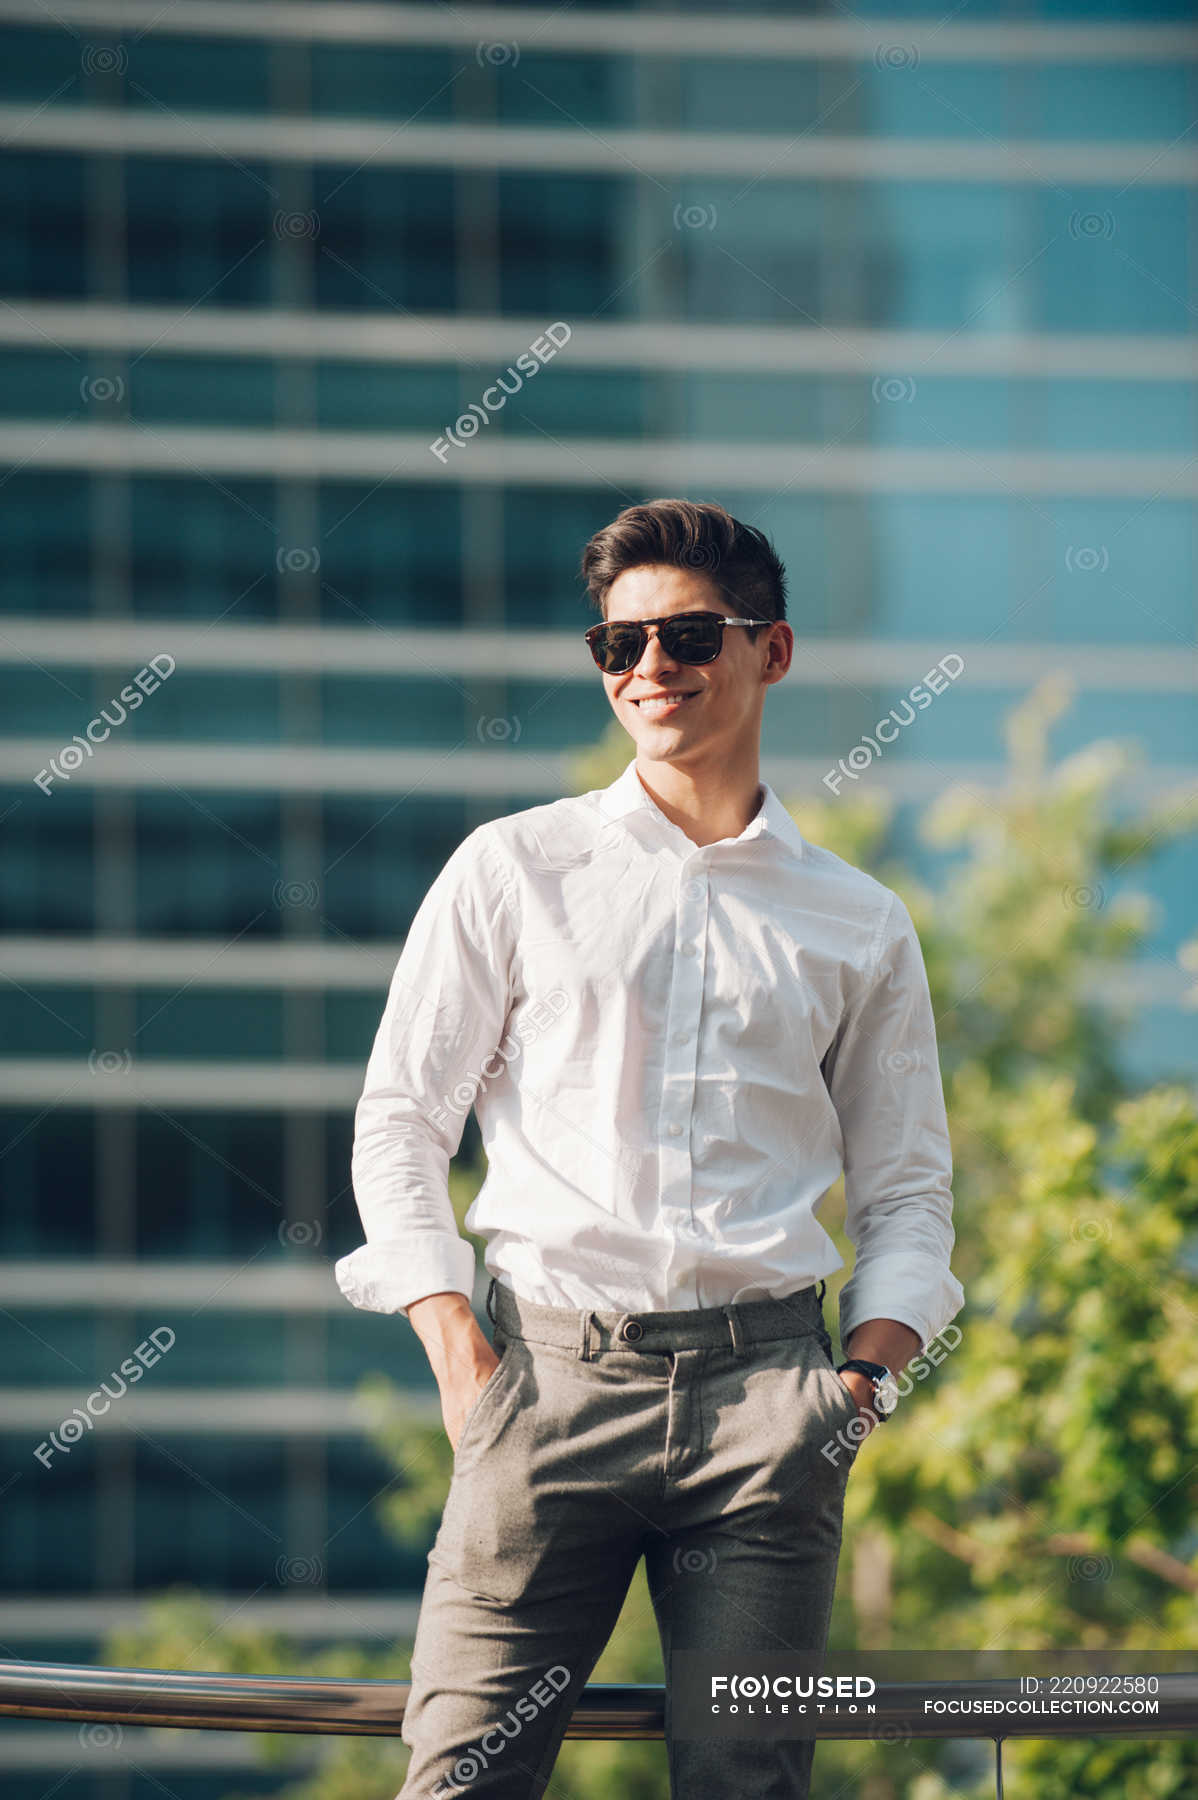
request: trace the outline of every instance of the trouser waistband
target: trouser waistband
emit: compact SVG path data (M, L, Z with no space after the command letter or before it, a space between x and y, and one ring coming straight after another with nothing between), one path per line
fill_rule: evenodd
M822 1279L780 1299L762 1299L707 1308L660 1311L609 1311L540 1305L525 1300L493 1276L487 1294L487 1315L507 1337L576 1349L580 1359L589 1360L596 1352L615 1349L657 1353L694 1348L719 1347L730 1343L738 1356L750 1344L815 1333L826 1334L821 1306L827 1283Z

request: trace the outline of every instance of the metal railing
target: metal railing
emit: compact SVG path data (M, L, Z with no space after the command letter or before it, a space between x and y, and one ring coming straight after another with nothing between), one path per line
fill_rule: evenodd
M142 1726L328 1735L400 1736L410 1685L407 1681L323 1679L107 1668L55 1663L0 1662L0 1716ZM973 1700L1010 1701L1022 1698L1018 1680L899 1683L878 1683L867 1718L821 1713L803 1735L897 1743L913 1738L991 1738L996 1746L996 1800L1003 1800L1002 1745L1005 1738L1119 1734L1157 1737L1171 1732L1198 1733L1198 1672L1158 1676L1157 1709L1151 1716L1124 1713L1003 1715L1000 1730L983 1722L988 1715L926 1710L927 1702ZM662 1739L664 1731L664 1688L653 1685L591 1684L580 1695L564 1735L577 1740Z

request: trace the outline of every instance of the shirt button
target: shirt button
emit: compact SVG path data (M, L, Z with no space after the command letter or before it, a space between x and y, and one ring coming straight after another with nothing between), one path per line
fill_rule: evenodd
M690 942L682 944L681 953L685 956L690 957L696 954L695 946Z
M675 1034L674 1041L676 1045L685 1045L691 1041L691 1033L684 1031L680 1031Z
M684 891L687 898L695 900L703 898L705 891L704 883L693 878L686 883Z
M668 1132L671 1137L679 1137L682 1133L682 1128L680 1124L676 1123L671 1123L668 1128Z

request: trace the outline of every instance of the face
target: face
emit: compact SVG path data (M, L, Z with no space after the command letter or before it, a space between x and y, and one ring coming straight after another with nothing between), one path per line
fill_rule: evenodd
M653 632L638 665L623 674L601 676L614 713L636 743L639 761L660 761L690 768L757 755L765 691L789 669L794 635L783 621L758 629L754 643L749 632L735 627L724 631L722 650L714 662L695 666L671 660ZM605 617L609 622L658 618L693 611L712 611L738 616L703 572L649 565L623 572L608 590Z

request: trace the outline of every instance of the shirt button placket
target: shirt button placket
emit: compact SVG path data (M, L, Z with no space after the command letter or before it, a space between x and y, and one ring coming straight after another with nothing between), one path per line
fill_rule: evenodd
M675 962L666 1030L665 1075L662 1109L663 1126L661 1207L672 1236L685 1238L690 1234L692 1194L690 1131L694 1106L698 1036L704 985L708 884L692 863L680 872L676 917ZM678 1297L685 1305L695 1302L694 1279L688 1268L678 1271Z

